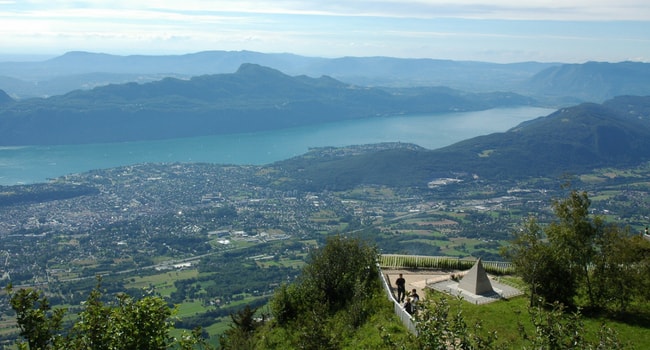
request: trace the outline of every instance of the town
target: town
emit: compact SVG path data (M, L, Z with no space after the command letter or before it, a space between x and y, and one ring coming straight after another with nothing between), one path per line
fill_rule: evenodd
M169 164L139 164L69 175L43 184L4 187L0 189L0 285L44 287L54 296L52 300L71 305L79 305L95 282L96 276L105 276L104 283L108 290L137 292L143 288L153 288L174 303L183 305L197 299L206 312L183 319L187 327L209 325L217 316L226 317L233 302L264 303L278 285L296 277L310 250L330 234L356 233L374 241L382 253L464 257L480 257L486 260L500 260L499 250L527 217L533 215L542 222L550 219L552 199L563 196L558 182L545 182L538 179L530 183L488 183L447 179L430 179L433 184L423 190L377 186L365 186L346 191L308 192L276 188L273 184L281 180L271 166L232 166L197 163ZM579 183L586 187L595 180L600 190L592 195L594 213L626 223L635 231L641 230L647 223L648 193L647 184L636 183L639 173L650 173L648 166L615 175L595 172ZM10 338L15 331L10 327L0 334ZM8 316L8 303L2 303L2 315ZM238 281L226 286L217 280ZM40 198L37 193L48 193L49 199Z

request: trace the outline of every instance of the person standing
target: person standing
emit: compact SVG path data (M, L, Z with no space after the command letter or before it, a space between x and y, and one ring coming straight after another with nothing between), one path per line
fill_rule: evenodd
M405 279L403 278L403 274L399 273L399 278L397 278L395 282L397 286L397 300L399 303L403 303L406 294L405 289Z

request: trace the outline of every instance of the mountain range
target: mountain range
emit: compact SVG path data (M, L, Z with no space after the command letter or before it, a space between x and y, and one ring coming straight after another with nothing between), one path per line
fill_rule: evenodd
M650 95L650 88L647 83L650 72L650 64L638 62L590 62L575 64L528 62L501 64L472 61L459 61L436 59L416 59L385 57L348 57L334 58L308 57L285 53L264 53L249 51L206 51L181 55L169 55L155 56L139 55L123 56L98 53L74 51L44 61L0 62L0 88L16 99L60 95L78 89L89 89L110 84L121 84L131 82L143 83L161 80L167 77L188 79L194 76L233 73L243 64L251 63L272 68L292 76L303 75L313 77L328 76L352 85L394 87L445 86L453 89L474 92L509 91L529 96L556 106L566 106L582 102L601 102L619 95Z
M447 88L424 87L383 89L352 85L327 77L289 76L277 70L253 64L244 64L234 73L196 76L189 79L168 78L143 84L133 83L107 85L88 90L76 90L63 95L46 98L32 98L0 104L0 146L98 143L146 140L261 131L352 119L407 114L482 110L496 107L530 105L536 103L533 99L512 93L468 93Z
M345 150L327 148L314 150L302 156L279 162L276 167L291 174L295 181L284 183L288 187L299 187L317 190L341 190L364 184L409 187L425 187L433 180L439 178L501 180L514 180L528 178L560 178L566 175L575 175L606 167L632 167L650 160L650 97L623 96L609 100L602 104L586 103L559 110L547 116L523 123L507 131L473 138L437 150L429 150L413 145L396 143Z
M76 89L87 89L112 83L147 82L169 77L186 79L200 75L234 73L242 64L251 63L276 69L290 75L306 75L312 77L328 76L353 85L397 87L432 86L444 86L472 92L507 91L544 69L558 64L531 62L507 64L433 59L409 59L385 57L352 57L330 58L308 57L285 53L270 54L248 51L205 51L183 55L148 56L142 55L123 56L86 52L70 52L48 60L31 62L0 62L0 87L15 98L42 97L63 94Z

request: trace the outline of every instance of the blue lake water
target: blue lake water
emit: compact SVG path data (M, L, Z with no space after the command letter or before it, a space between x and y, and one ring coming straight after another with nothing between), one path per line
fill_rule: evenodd
M50 178L92 170L146 162L202 162L226 164L248 164L261 165L303 154L311 147L356 145L385 142L398 142L413 143L429 149L440 148L468 138L507 130L522 122L553 113L551 109L528 107L521 107L472 112L401 116L367 119L255 133L210 136L152 141L81 145L9 147L0 147L0 185L43 182Z

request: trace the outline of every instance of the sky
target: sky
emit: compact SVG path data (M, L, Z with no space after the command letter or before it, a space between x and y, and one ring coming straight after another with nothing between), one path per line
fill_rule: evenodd
M280 52L319 57L378 56L464 60L506 63L530 61L576 63L591 61L619 62L628 60L650 62L650 1L646 0L227 0L0 0L0 57L35 55L55 56L70 51L87 51L124 55L141 54L145 55L182 54L210 50L246 50L270 53Z

